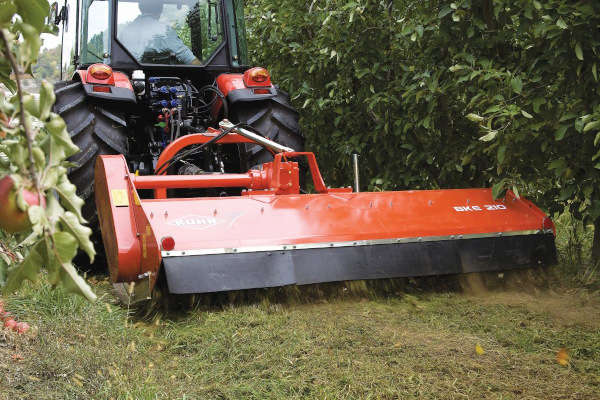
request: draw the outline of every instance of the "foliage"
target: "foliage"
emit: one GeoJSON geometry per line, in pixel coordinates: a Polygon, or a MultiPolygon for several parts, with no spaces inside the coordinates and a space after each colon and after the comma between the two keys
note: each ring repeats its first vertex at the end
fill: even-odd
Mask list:
{"type": "Polygon", "coordinates": [[[362,175],[369,178],[370,188],[399,189],[438,188],[494,185],[494,195],[502,195],[505,188],[517,187],[552,212],[568,207],[572,215],[586,224],[600,219],[600,110],[598,76],[600,40],[600,4],[596,1],[533,0],[429,1],[402,0],[315,1],[253,0],[247,10],[254,61],[270,68],[275,79],[294,94],[295,105],[300,108],[309,142],[320,158],[330,183],[347,184],[351,181],[350,153],[361,154],[362,175]]]}
{"type": "Polygon", "coordinates": [[[39,54],[36,63],[32,67],[33,74],[40,85],[44,80],[51,83],[60,80],[60,74],[61,46],[50,49],[43,49],[39,54]]]}
{"type": "Polygon", "coordinates": [[[75,187],[67,179],[68,157],[79,151],[70,138],[62,118],[51,111],[55,98],[52,85],[46,82],[41,85],[39,99],[22,91],[21,78],[25,72],[30,72],[39,52],[41,43],[40,33],[52,33],[54,27],[44,24],[49,12],[47,0],[4,0],[0,8],[0,80],[16,92],[8,100],[0,99],[1,120],[0,151],[3,157],[0,167],[0,177],[9,174],[16,183],[18,205],[21,210],[26,211],[33,226],[32,232],[21,242],[15,245],[14,238],[1,237],[3,242],[0,261],[0,277],[4,276],[8,265],[7,278],[2,292],[10,293],[19,288],[25,279],[34,281],[40,268],[46,268],[51,285],[55,286],[60,283],[66,290],[80,294],[91,300],[96,298],[89,287],[77,273],[71,262],[80,246],[93,260],[95,253],[89,237],[92,231],[87,227],[81,213],[82,200],[75,194],[75,187]],[[46,207],[28,206],[22,199],[21,193],[25,189],[37,194],[41,198],[45,198],[46,207]],[[39,131],[33,128],[34,118],[43,127],[39,131]],[[16,248],[20,250],[24,257],[18,257],[16,248]],[[15,80],[11,80],[11,72],[15,80]]]}

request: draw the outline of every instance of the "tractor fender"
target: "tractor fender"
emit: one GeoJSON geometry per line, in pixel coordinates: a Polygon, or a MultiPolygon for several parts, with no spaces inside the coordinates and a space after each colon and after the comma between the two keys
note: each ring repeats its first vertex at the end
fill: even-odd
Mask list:
{"type": "Polygon", "coordinates": [[[243,74],[222,74],[217,77],[217,86],[224,96],[228,99],[230,103],[254,101],[259,101],[275,97],[277,94],[276,88],[272,85],[256,87],[246,85],[243,74]]]}
{"type": "Polygon", "coordinates": [[[130,81],[125,73],[114,71],[109,79],[101,81],[96,79],[89,75],[88,70],[79,70],[75,72],[73,79],[81,81],[84,89],[87,96],[103,99],[136,103],[136,96],[130,81]]]}

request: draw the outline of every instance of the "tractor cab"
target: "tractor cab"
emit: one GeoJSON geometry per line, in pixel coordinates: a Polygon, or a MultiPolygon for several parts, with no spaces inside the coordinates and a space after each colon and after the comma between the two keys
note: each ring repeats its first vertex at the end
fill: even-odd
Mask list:
{"type": "Polygon", "coordinates": [[[242,71],[248,63],[242,0],[66,0],[52,5],[55,12],[54,22],[58,27],[63,42],[61,67],[63,80],[70,78],[76,69],[82,69],[96,63],[106,64],[117,70],[128,72],[136,70],[153,71],[168,71],[190,75],[193,70],[195,75],[204,70],[224,72],[242,71]]]}

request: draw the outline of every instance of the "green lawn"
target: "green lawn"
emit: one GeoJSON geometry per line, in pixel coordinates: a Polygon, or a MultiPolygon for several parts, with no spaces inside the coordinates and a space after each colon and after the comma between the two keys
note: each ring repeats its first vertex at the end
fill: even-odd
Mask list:
{"type": "Polygon", "coordinates": [[[562,398],[585,399],[600,398],[600,294],[574,288],[553,286],[549,289],[496,290],[475,295],[456,290],[421,290],[410,283],[404,293],[375,297],[348,296],[342,299],[315,297],[309,302],[289,301],[277,304],[274,300],[213,308],[195,306],[184,311],[156,312],[143,318],[115,305],[110,286],[104,281],[93,286],[102,299],[94,305],[51,289],[43,283],[28,286],[17,296],[5,299],[7,309],[39,328],[37,334],[21,337],[0,333],[0,399],[87,399],[320,398],[438,398],[543,399],[562,398]],[[568,348],[572,361],[566,366],[561,366],[556,359],[557,350],[568,348]],[[479,343],[485,352],[479,356],[474,349],[479,343]],[[24,357],[22,361],[11,360],[16,353],[24,357]]]}

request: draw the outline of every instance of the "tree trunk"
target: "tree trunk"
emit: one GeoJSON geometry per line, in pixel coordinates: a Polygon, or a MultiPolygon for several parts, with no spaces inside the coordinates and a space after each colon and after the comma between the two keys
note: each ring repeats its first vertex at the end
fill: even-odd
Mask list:
{"type": "Polygon", "coordinates": [[[600,219],[597,219],[594,223],[594,233],[592,247],[592,261],[594,265],[598,264],[600,261],[600,219]]]}

